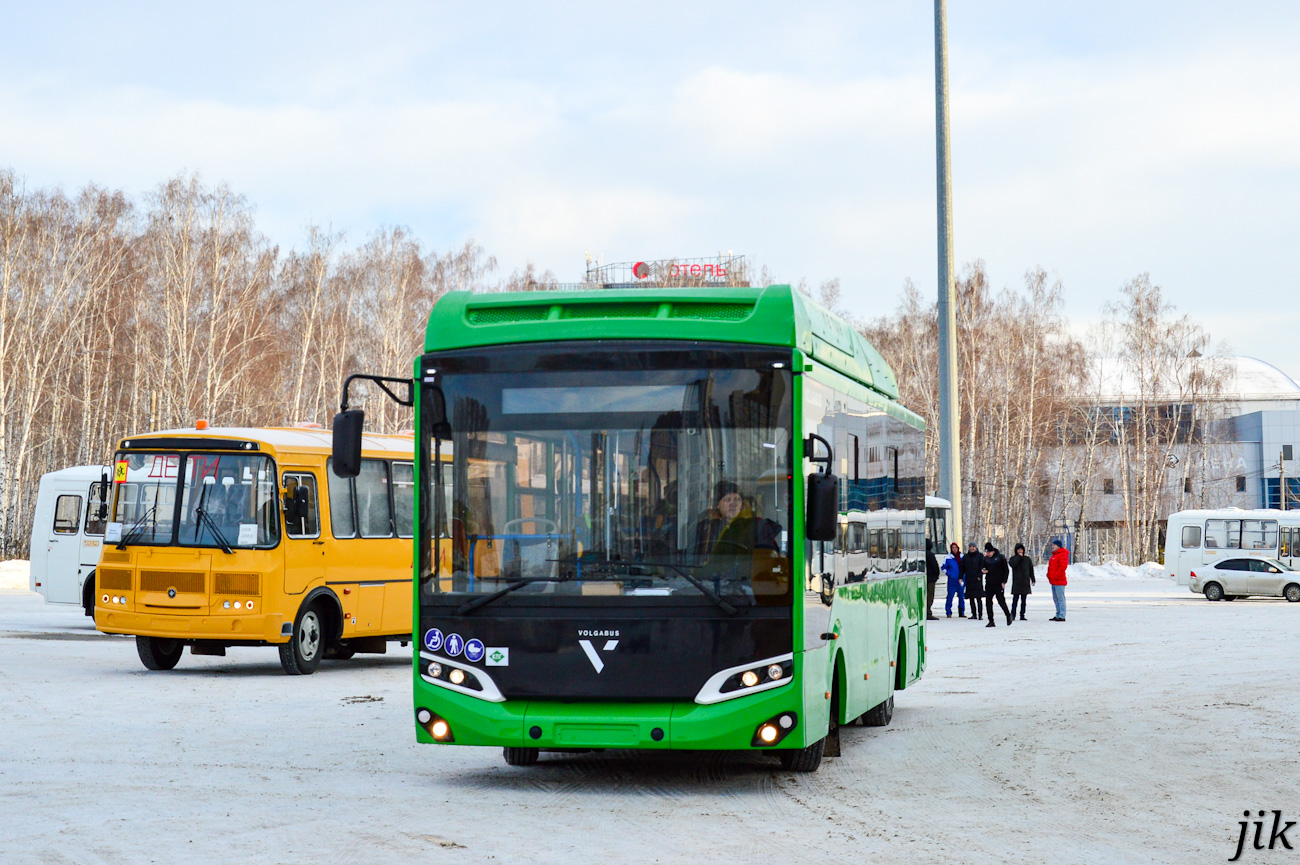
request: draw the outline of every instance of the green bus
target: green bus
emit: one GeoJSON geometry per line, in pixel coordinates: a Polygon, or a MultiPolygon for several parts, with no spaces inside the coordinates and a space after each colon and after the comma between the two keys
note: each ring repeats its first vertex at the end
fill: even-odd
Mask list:
{"type": "MultiPolygon", "coordinates": [[[[605,289],[496,294],[448,293],[437,301],[428,322],[425,350],[407,383],[416,414],[417,482],[414,623],[414,715],[417,739],[424,743],[500,746],[509,765],[533,765],[541,752],[605,749],[691,749],[769,751],[789,770],[814,771],[824,756],[838,755],[840,724],[889,724],[896,692],[914,684],[925,669],[925,434],[922,420],[899,404],[895,377],[876,350],[848,324],[787,286],[756,288],[605,289]]],[[[345,475],[356,469],[364,415],[347,409],[346,382],[342,410],[334,422],[335,471],[345,475]]]]}

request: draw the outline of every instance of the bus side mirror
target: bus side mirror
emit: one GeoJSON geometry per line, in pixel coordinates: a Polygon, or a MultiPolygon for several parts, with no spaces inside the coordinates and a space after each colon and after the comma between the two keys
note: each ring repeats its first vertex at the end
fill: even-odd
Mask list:
{"type": "Polygon", "coordinates": [[[836,538],[838,510],[838,479],[831,473],[809,474],[807,483],[805,528],[807,539],[817,541],[832,541],[836,538]]]}
{"type": "Polygon", "coordinates": [[[108,507],[107,500],[110,488],[109,479],[107,472],[101,472],[101,491],[100,502],[97,515],[100,521],[106,521],[108,514],[108,507]]]}
{"type": "Polygon", "coordinates": [[[333,441],[332,445],[333,471],[337,476],[345,478],[354,478],[359,475],[361,464],[362,436],[364,424],[364,411],[357,409],[342,411],[336,414],[333,421],[333,441]]]}

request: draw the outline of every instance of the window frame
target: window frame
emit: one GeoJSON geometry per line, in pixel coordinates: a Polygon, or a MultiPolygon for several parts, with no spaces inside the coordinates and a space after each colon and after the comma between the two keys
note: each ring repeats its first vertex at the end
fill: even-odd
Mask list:
{"type": "Polygon", "coordinates": [[[109,482],[101,481],[93,481],[88,488],[84,525],[83,529],[85,535],[93,537],[103,537],[108,523],[111,518],[111,509],[112,503],[111,486],[109,482]],[[101,525],[100,531],[93,531],[91,527],[92,520],[91,515],[91,509],[96,501],[94,493],[96,487],[104,487],[103,493],[99,501],[108,509],[103,520],[94,520],[101,525]]]}
{"type": "Polygon", "coordinates": [[[387,488],[389,535],[367,535],[362,533],[362,529],[356,483],[357,478],[344,478],[333,472],[333,460],[331,456],[326,463],[327,485],[332,485],[336,480],[347,483],[347,495],[353,523],[353,535],[341,536],[337,534],[332,495],[330,505],[331,536],[337,540],[353,540],[358,539],[373,540],[396,539],[413,540],[413,535],[398,534],[395,511],[395,496],[392,467],[395,462],[411,464],[414,479],[414,463],[403,459],[373,458],[367,457],[362,459],[362,464],[377,463],[384,465],[387,479],[387,488]]]}
{"type": "Polygon", "coordinates": [[[1201,525],[1185,525],[1182,527],[1180,540],[1182,549],[1200,549],[1203,531],[1201,525]],[[1195,538],[1193,543],[1188,544],[1188,531],[1195,532],[1195,538]]]}
{"type": "Polygon", "coordinates": [[[80,493],[61,493],[56,496],[52,519],[52,532],[57,535],[76,535],[80,532],[82,513],[82,507],[85,500],[80,493]],[[59,529],[59,518],[61,504],[64,499],[76,499],[75,518],[71,521],[71,529],[59,529]]]}
{"type": "Polygon", "coordinates": [[[321,535],[320,504],[319,497],[319,485],[314,473],[308,469],[287,468],[282,471],[280,477],[280,489],[285,490],[287,479],[292,476],[297,479],[298,484],[303,484],[302,478],[310,478],[311,502],[315,515],[315,522],[316,530],[315,534],[295,534],[291,532],[285,509],[282,503],[281,510],[283,517],[285,537],[291,539],[319,539],[321,535]]]}

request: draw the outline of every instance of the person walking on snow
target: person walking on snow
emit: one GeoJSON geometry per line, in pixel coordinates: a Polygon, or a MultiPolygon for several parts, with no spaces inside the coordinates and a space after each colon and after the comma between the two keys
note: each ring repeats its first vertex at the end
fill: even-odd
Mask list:
{"type": "Polygon", "coordinates": [[[936,620],[937,618],[932,611],[935,593],[935,588],[940,575],[941,569],[933,550],[933,542],[927,538],[926,545],[927,596],[926,620],[936,620]]]}
{"type": "Polygon", "coordinates": [[[1004,592],[1010,570],[1005,556],[989,542],[985,543],[986,568],[985,587],[986,599],[985,604],[988,621],[986,627],[995,627],[993,602],[997,601],[1007,619],[1008,626],[1013,622],[1012,615],[1007,606],[1004,592]]]}
{"type": "Polygon", "coordinates": [[[972,609],[972,620],[982,620],[983,578],[983,571],[985,567],[985,558],[978,552],[975,543],[970,543],[967,554],[962,558],[961,567],[967,599],[972,609]]]}
{"type": "Polygon", "coordinates": [[[1070,554],[1059,539],[1053,539],[1051,543],[1053,549],[1048,565],[1047,577],[1051,588],[1056,614],[1049,621],[1062,622],[1066,620],[1066,609],[1065,588],[1067,584],[1066,574],[1070,558],[1070,554]]]}
{"type": "Polygon", "coordinates": [[[1011,584],[1011,612],[1013,619],[1017,614],[1017,603],[1019,603],[1019,619],[1024,622],[1027,597],[1032,591],[1032,585],[1037,584],[1032,559],[1026,555],[1024,545],[1019,543],[1015,546],[1013,555],[1008,561],[1012,573],[1011,584]]]}
{"type": "Polygon", "coordinates": [[[949,553],[942,565],[942,571],[946,575],[947,587],[947,598],[945,606],[947,617],[952,617],[952,609],[954,594],[958,601],[958,616],[964,619],[965,597],[964,583],[962,578],[961,555],[960,546],[954,541],[950,546],[949,553]]]}

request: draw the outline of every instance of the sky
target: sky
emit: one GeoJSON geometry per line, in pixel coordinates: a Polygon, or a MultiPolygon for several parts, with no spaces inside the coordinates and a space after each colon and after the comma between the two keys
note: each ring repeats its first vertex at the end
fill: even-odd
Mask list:
{"type": "MultiPolygon", "coordinates": [[[[568,282],[582,279],[588,252],[606,262],[743,253],[784,281],[841,279],[845,309],[867,319],[894,311],[908,278],[929,296],[937,290],[932,3],[859,1],[843,3],[437,3],[9,4],[0,70],[0,162],[34,187],[104,185],[140,196],[181,171],[228,184],[256,205],[259,227],[284,248],[303,245],[308,225],[330,226],[358,244],[379,226],[407,225],[432,249],[447,250],[472,238],[497,257],[503,275],[530,262],[568,282]]],[[[1265,360],[1300,378],[1300,287],[1294,257],[1300,165],[1300,3],[951,0],[948,8],[955,257],[958,267],[982,258],[996,288],[1019,286],[1027,269],[1041,266],[1062,282],[1070,323],[1080,334],[1129,279],[1144,273],[1231,350],[1265,360]]]]}

